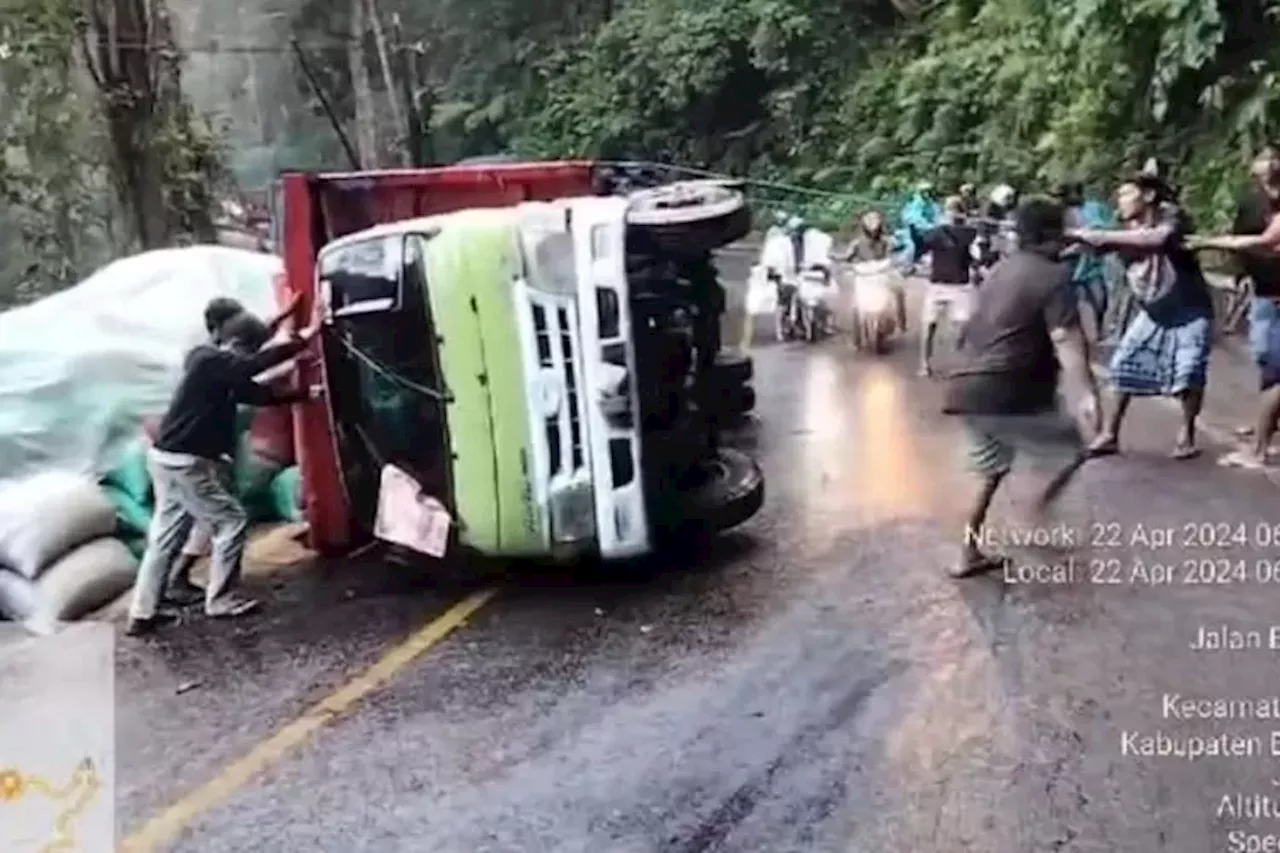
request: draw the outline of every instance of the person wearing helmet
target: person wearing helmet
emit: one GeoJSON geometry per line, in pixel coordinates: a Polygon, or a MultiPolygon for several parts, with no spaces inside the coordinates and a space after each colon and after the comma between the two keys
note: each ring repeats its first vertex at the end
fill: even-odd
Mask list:
{"type": "Polygon", "coordinates": [[[805,268],[804,247],[804,238],[807,227],[805,220],[800,215],[793,215],[786,221],[785,228],[792,245],[795,268],[793,272],[798,276],[805,268]]]}
{"type": "Polygon", "coordinates": [[[988,203],[984,213],[985,218],[997,224],[1008,220],[1017,204],[1018,196],[1017,192],[1011,185],[1001,184],[994,188],[990,194],[988,203]]]}
{"type": "MultiPolygon", "coordinates": [[[[844,262],[851,263],[881,261],[891,257],[894,249],[893,240],[886,231],[884,216],[877,210],[871,209],[864,212],[855,223],[854,235],[847,249],[841,257],[844,262]]],[[[907,316],[905,291],[899,281],[894,289],[898,327],[901,332],[907,329],[907,316]]]]}

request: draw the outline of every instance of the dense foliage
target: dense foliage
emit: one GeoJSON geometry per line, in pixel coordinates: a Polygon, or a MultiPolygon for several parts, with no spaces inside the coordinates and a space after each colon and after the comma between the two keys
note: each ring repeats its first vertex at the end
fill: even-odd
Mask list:
{"type": "Polygon", "coordinates": [[[8,0],[0,32],[0,216],[5,254],[0,270],[0,302],[64,283],[112,251],[206,234],[223,155],[239,183],[261,187],[280,167],[346,167],[349,159],[333,126],[341,127],[354,156],[365,166],[434,162],[502,152],[551,157],[578,155],[672,162],[824,191],[804,197],[808,205],[841,216],[870,200],[893,201],[915,180],[1010,182],[1030,189],[1073,176],[1106,193],[1117,176],[1153,154],[1170,161],[1198,218],[1222,224],[1249,151],[1274,131],[1280,0],[601,0],[66,0],[8,0]],[[166,2],[181,26],[164,27],[166,2]]]}
{"type": "Polygon", "coordinates": [[[382,0],[382,14],[401,14],[429,58],[422,86],[431,89],[436,152],[442,159],[505,149],[536,156],[584,155],[668,161],[795,183],[845,194],[843,208],[866,197],[895,198],[913,181],[929,176],[945,184],[1004,180],[1030,188],[1064,177],[1082,178],[1105,193],[1118,175],[1154,155],[1171,162],[1195,212],[1221,225],[1248,152],[1273,129],[1280,0],[936,0],[926,8],[912,0],[587,0],[446,0],[428,5],[382,0]]]}

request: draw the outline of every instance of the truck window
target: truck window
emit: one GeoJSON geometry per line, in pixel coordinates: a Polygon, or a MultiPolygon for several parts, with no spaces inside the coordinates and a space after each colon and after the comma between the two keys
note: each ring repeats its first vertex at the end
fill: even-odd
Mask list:
{"type": "Polygon", "coordinates": [[[321,273],[330,292],[337,343],[332,379],[344,385],[334,392],[335,419],[345,439],[344,460],[354,511],[365,526],[372,525],[381,468],[390,463],[414,476],[426,492],[451,506],[446,393],[439,365],[437,332],[428,300],[426,268],[426,238],[414,235],[371,241],[385,244],[379,249],[363,246],[364,252],[347,254],[343,264],[324,262],[321,273]]]}

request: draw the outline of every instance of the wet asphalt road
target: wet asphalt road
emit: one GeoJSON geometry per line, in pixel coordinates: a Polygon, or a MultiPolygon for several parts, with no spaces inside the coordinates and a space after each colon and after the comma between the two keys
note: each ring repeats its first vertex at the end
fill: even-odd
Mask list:
{"type": "MultiPolygon", "coordinates": [[[[1280,822],[1219,815],[1223,794],[1280,795],[1280,768],[1268,734],[1280,722],[1168,718],[1164,695],[1234,700],[1280,693],[1280,650],[1192,651],[1199,628],[1228,624],[1269,637],[1280,621],[1280,493],[1260,478],[1217,468],[1210,459],[1169,462],[1176,421],[1164,407],[1135,405],[1123,457],[1090,463],[1060,506],[1061,523],[1078,539],[1071,549],[1008,547],[1027,575],[1074,558],[1076,576],[1015,583],[996,576],[957,582],[945,577],[971,487],[958,465],[960,431],[938,412],[939,388],[914,376],[910,343],[883,360],[855,356],[842,342],[817,347],[764,345],[756,351],[758,420],[736,439],[757,452],[768,477],[768,499],[759,516],[705,554],[674,556],[652,577],[582,581],[516,580],[462,628],[304,746],[195,821],[176,849],[196,851],[352,851],[706,853],[714,851],[1214,851],[1232,848],[1228,832],[1280,833],[1280,822]],[[1260,755],[1222,758],[1137,755],[1161,732],[1178,745],[1259,747],[1260,755]],[[1134,569],[1171,568],[1172,583],[1149,584],[1134,569]],[[1174,541],[1158,548],[1145,540],[1168,529],[1174,541]]],[[[355,561],[276,579],[267,616],[235,626],[194,623],[174,635],[121,648],[118,783],[122,830],[127,830],[209,777],[459,598],[391,566],[355,561]]],[[[1019,510],[1044,476],[1032,469],[1016,476],[994,510],[993,533],[1020,538],[1019,510]]]]}

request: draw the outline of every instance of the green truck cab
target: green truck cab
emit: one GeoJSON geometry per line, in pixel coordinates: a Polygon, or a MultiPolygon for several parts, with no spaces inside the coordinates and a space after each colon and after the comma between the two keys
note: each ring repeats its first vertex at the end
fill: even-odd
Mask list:
{"type": "Polygon", "coordinates": [[[400,468],[451,512],[454,546],[489,556],[623,559],[641,556],[691,533],[713,533],[740,524],[760,510],[764,496],[763,476],[753,458],[720,444],[714,398],[725,391],[717,377],[718,334],[707,344],[707,317],[722,310],[704,288],[712,248],[735,239],[749,221],[741,194],[728,187],[706,185],[626,195],[580,195],[405,218],[353,231],[329,242],[315,255],[313,289],[324,323],[322,366],[327,393],[322,404],[352,541],[373,536],[381,472],[387,464],[400,468]]]}

